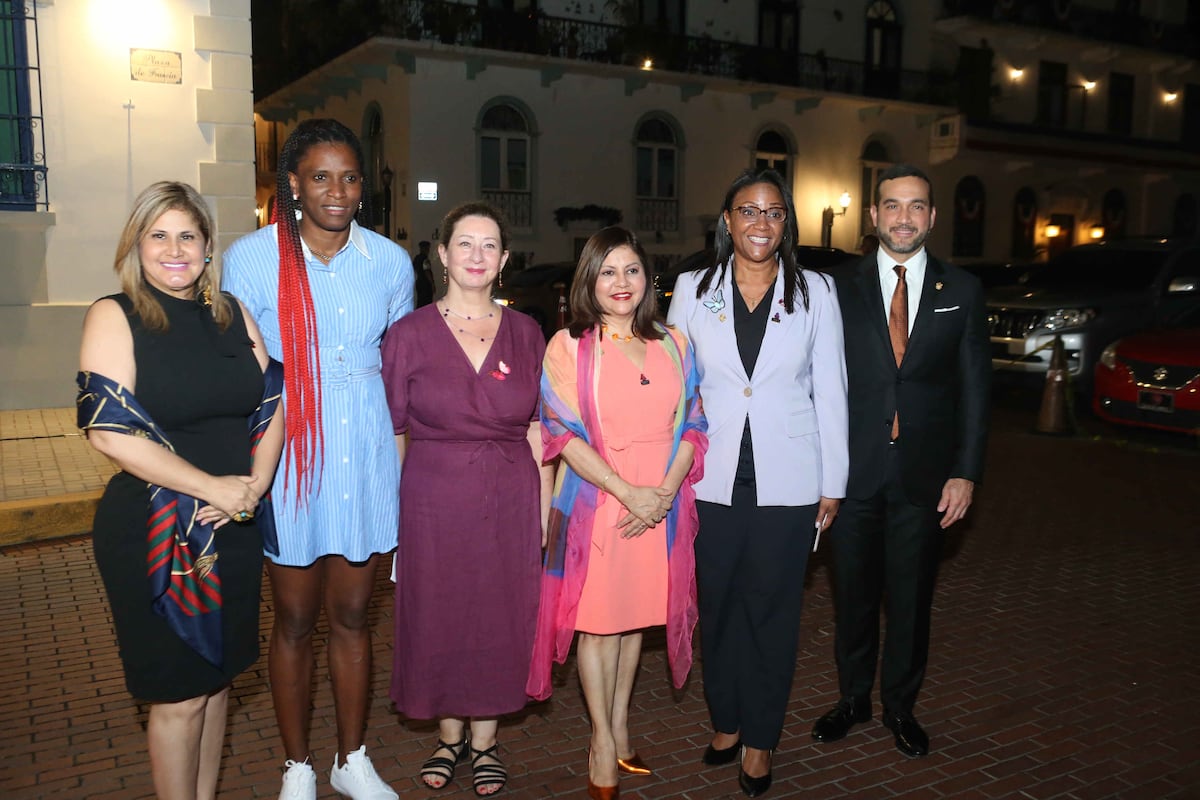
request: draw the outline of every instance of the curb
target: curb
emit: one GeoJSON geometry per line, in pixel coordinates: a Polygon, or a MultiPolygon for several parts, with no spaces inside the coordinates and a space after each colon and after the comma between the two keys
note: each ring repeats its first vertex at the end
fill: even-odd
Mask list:
{"type": "Polygon", "coordinates": [[[96,507],[102,491],[95,490],[41,498],[9,501],[0,501],[0,547],[77,535],[90,532],[96,507]]]}

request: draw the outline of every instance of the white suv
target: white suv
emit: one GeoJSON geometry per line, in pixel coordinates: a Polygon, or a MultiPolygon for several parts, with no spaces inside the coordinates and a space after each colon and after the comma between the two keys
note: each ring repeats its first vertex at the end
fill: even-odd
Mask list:
{"type": "Polygon", "coordinates": [[[1200,306],[1200,242],[1190,240],[1185,243],[1167,239],[1134,239],[1083,245],[1066,250],[1042,267],[1033,271],[1021,285],[997,287],[987,290],[986,299],[994,369],[1021,372],[1046,372],[1055,335],[1062,337],[1070,373],[1086,393],[1094,364],[1105,346],[1123,336],[1153,327],[1191,307],[1200,306]]]}

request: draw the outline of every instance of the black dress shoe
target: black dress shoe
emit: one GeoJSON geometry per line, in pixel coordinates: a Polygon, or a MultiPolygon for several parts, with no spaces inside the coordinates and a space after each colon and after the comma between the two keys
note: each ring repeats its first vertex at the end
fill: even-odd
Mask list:
{"type": "Polygon", "coordinates": [[[871,720],[871,708],[869,698],[843,697],[834,708],[824,715],[815,723],[811,733],[813,739],[819,742],[831,742],[843,739],[855,724],[871,720]]]}
{"type": "Polygon", "coordinates": [[[740,787],[745,795],[749,797],[756,797],[765,794],[769,789],[772,783],[772,773],[770,769],[765,775],[755,777],[751,777],[741,768],[739,768],[738,782],[740,787]]]}
{"type": "Polygon", "coordinates": [[[741,745],[740,739],[728,748],[717,749],[710,743],[706,749],[702,757],[702,763],[709,766],[715,766],[726,765],[734,762],[737,758],[741,745]]]}
{"type": "Polygon", "coordinates": [[[925,732],[910,713],[885,712],[882,721],[884,726],[894,734],[896,748],[907,757],[915,758],[927,755],[929,751],[929,738],[925,732]]]}

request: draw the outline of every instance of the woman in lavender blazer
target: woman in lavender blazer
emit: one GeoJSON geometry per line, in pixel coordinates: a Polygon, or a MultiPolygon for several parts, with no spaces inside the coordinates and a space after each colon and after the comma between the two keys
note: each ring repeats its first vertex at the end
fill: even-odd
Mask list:
{"type": "Polygon", "coordinates": [[[678,277],[667,319],[692,341],[701,378],[700,391],[709,426],[710,444],[704,478],[696,485],[700,527],[695,546],[705,693],[715,734],[702,759],[708,766],[733,763],[744,745],[738,780],[745,795],[764,794],[771,784],[771,755],[780,738],[794,671],[806,564],[816,533],[831,524],[845,491],[848,465],[846,381],[841,314],[831,278],[800,268],[795,259],[797,233],[792,196],[783,179],[772,170],[740,174],[727,191],[717,229],[715,264],[678,277]]]}

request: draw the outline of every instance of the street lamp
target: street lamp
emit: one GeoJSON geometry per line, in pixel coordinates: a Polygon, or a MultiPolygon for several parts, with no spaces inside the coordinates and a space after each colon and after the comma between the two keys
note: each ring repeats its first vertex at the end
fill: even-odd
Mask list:
{"type": "Polygon", "coordinates": [[[382,195],[382,209],[384,229],[384,236],[390,240],[391,236],[392,187],[394,173],[386,163],[380,175],[383,190],[382,195]]]}
{"type": "Polygon", "coordinates": [[[823,247],[831,247],[832,228],[835,216],[844,216],[851,202],[851,195],[845,190],[839,198],[840,211],[835,212],[831,206],[827,206],[822,213],[822,234],[821,239],[823,247]]]}

